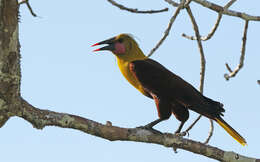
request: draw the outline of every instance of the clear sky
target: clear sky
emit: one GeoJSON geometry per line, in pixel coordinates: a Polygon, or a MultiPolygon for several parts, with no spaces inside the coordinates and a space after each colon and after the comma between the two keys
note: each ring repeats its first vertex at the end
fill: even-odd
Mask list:
{"type": "MultiPolygon", "coordinates": [[[[41,1],[31,0],[31,5],[39,17],[32,17],[25,5],[21,6],[20,39],[21,46],[22,80],[22,96],[33,105],[43,109],[74,114],[103,123],[110,120],[115,126],[126,127],[134,127],[146,124],[157,118],[156,108],[154,102],[141,94],[126,81],[120,73],[113,55],[109,52],[92,53],[90,45],[121,33],[130,33],[134,35],[144,52],[148,53],[162,36],[175,9],[170,6],[163,1],[136,0],[120,2],[132,8],[147,9],[161,9],[167,7],[171,9],[167,12],[151,15],[135,14],[120,10],[104,0],[90,1],[79,0],[75,1],[49,0],[41,1]]],[[[243,147],[232,138],[219,126],[215,124],[215,130],[210,145],[254,157],[260,157],[259,147],[260,99],[260,86],[255,82],[260,79],[259,64],[259,36],[260,22],[250,22],[248,32],[245,65],[236,77],[227,82],[223,76],[227,71],[224,64],[228,62],[233,69],[239,61],[244,21],[238,18],[224,16],[214,38],[203,43],[207,62],[204,92],[206,96],[224,103],[226,111],[224,119],[246,138],[249,146],[243,147]]],[[[42,130],[34,129],[31,124],[15,116],[7,122],[4,127],[0,129],[1,147],[1,162],[55,162],[59,161],[68,162],[83,162],[87,161],[96,162],[104,161],[111,162],[153,162],[162,161],[166,162],[179,161],[207,162],[213,160],[182,150],[176,154],[170,149],[159,145],[133,142],[112,142],[86,134],[76,130],[53,127],[47,127],[42,130]]],[[[196,42],[185,39],[180,34],[185,33],[190,35],[194,34],[191,24],[184,9],[177,18],[168,38],[152,57],[196,87],[199,87],[200,60],[196,42]]],[[[201,34],[206,35],[216,21],[217,14],[198,5],[190,4],[200,27],[201,34]]],[[[208,135],[209,127],[208,119],[202,118],[190,132],[189,138],[203,142],[208,135]]],[[[260,15],[259,9],[260,1],[239,1],[230,9],[239,10],[254,15],[260,15]]],[[[157,125],[156,129],[166,132],[174,132],[180,123],[173,116],[168,120],[157,125]]],[[[184,129],[199,115],[190,111],[190,120],[185,124],[184,129]]],[[[227,0],[220,3],[225,4],[227,0]]]]}

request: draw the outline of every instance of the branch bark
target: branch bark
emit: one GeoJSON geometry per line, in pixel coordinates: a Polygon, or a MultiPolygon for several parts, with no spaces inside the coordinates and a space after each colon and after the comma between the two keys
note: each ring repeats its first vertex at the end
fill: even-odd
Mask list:
{"type": "Polygon", "coordinates": [[[74,115],[63,113],[59,113],[52,111],[46,110],[42,110],[34,107],[25,101],[26,100],[21,99],[21,111],[19,116],[23,118],[32,124],[35,128],[42,129],[46,126],[56,126],[64,128],[70,128],[75,129],[99,137],[112,141],[131,141],[149,143],[157,144],[163,146],[173,148],[171,147],[182,149],[211,158],[217,160],[225,162],[260,162],[260,159],[256,159],[240,155],[234,152],[226,151],[219,149],[219,148],[208,145],[188,139],[177,136],[173,134],[168,133],[160,134],[156,134],[147,130],[139,128],[124,128],[113,126],[111,122],[109,122],[105,125],[82,117],[74,115]]]}

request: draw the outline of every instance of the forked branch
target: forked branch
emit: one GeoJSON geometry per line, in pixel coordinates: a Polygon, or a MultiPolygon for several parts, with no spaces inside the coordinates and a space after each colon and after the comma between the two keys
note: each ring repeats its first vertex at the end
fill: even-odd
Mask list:
{"type": "MultiPolygon", "coordinates": [[[[215,33],[219,25],[222,18],[222,13],[224,12],[220,12],[218,13],[218,17],[216,21],[216,22],[211,30],[208,34],[207,36],[202,36],[200,39],[204,41],[206,41],[212,38],[212,37],[215,33]]],[[[223,8],[225,10],[227,10],[235,1],[236,3],[236,0],[232,0],[228,2],[223,8]]],[[[196,36],[189,36],[184,33],[181,35],[186,38],[191,40],[195,40],[197,39],[196,36]]]]}
{"type": "Polygon", "coordinates": [[[240,60],[238,65],[234,71],[232,71],[232,70],[228,64],[227,62],[226,64],[226,66],[227,70],[231,73],[227,74],[224,74],[225,79],[228,80],[233,77],[235,77],[238,72],[240,71],[244,64],[245,55],[246,45],[247,36],[248,22],[250,21],[246,20],[245,23],[243,36],[242,41],[242,46],[240,60]]]}
{"type": "Polygon", "coordinates": [[[185,0],[182,0],[182,1],[178,6],[175,12],[171,18],[169,22],[168,26],[165,31],[163,36],[159,41],[154,48],[153,47],[148,55],[149,58],[160,46],[164,41],[169,34],[173,24],[180,11],[183,7],[185,2],[185,0]]]}

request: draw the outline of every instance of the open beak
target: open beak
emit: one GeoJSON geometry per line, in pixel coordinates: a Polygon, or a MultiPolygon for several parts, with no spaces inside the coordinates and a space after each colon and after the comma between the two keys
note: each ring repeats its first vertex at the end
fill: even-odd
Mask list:
{"type": "Polygon", "coordinates": [[[91,47],[98,46],[96,45],[108,44],[108,46],[105,46],[101,48],[93,50],[93,52],[99,51],[106,50],[112,51],[115,50],[114,43],[115,37],[111,38],[107,40],[102,41],[92,45],[91,47]]]}

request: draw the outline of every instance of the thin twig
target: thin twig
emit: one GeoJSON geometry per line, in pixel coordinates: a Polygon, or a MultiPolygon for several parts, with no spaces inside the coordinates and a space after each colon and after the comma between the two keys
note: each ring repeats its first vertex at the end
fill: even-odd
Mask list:
{"type": "Polygon", "coordinates": [[[171,0],[166,0],[164,1],[175,7],[178,7],[179,5],[179,4],[171,0]]]}
{"type": "Polygon", "coordinates": [[[204,143],[204,144],[208,144],[210,139],[211,139],[212,135],[213,135],[214,127],[213,120],[210,119],[209,122],[210,120],[210,130],[207,138],[204,143]]]}
{"type": "Polygon", "coordinates": [[[232,4],[238,0],[231,0],[223,7],[226,9],[227,9],[232,5],[234,5],[232,4]]]}
{"type": "Polygon", "coordinates": [[[37,17],[37,15],[33,12],[32,8],[29,3],[29,0],[24,0],[20,2],[19,1],[19,5],[23,4],[24,2],[27,6],[27,7],[29,10],[32,16],[37,17]]]}
{"type": "Polygon", "coordinates": [[[199,120],[202,116],[203,115],[199,115],[195,121],[183,132],[189,132],[193,127],[199,120]]]}
{"type": "Polygon", "coordinates": [[[164,12],[168,11],[168,8],[166,8],[159,10],[153,10],[141,11],[137,9],[129,8],[117,3],[118,2],[116,2],[112,0],[106,0],[109,2],[113,5],[123,10],[124,10],[134,13],[149,14],[164,12]]]}
{"type": "Polygon", "coordinates": [[[203,93],[204,84],[205,72],[205,66],[206,62],[203,49],[200,37],[200,35],[199,31],[198,26],[193,15],[189,6],[187,6],[186,9],[191,20],[195,34],[198,39],[197,38],[197,42],[200,54],[201,64],[200,81],[200,88],[199,88],[201,93],[203,93]]]}
{"type": "MultiPolygon", "coordinates": [[[[198,47],[200,51],[201,64],[200,81],[200,86],[199,88],[201,93],[203,93],[204,82],[205,74],[205,65],[206,63],[204,54],[202,44],[200,38],[199,30],[197,24],[193,15],[189,6],[187,6],[186,9],[191,20],[195,34],[198,39],[197,40],[198,47]]],[[[187,132],[193,128],[193,127],[199,120],[202,116],[203,115],[199,115],[197,119],[187,128],[185,132],[187,132]]]]}
{"type": "Polygon", "coordinates": [[[166,29],[163,36],[156,45],[153,49],[151,49],[150,53],[148,55],[149,58],[160,46],[164,41],[169,34],[170,32],[170,30],[173,24],[181,9],[182,9],[185,2],[185,0],[182,0],[182,1],[177,8],[174,14],[171,18],[167,28],[166,29]]]}
{"type": "MultiPolygon", "coordinates": [[[[220,12],[218,13],[218,17],[216,21],[216,22],[211,30],[207,36],[203,36],[202,35],[201,40],[206,41],[210,39],[215,33],[218,27],[222,17],[222,12],[220,12]]],[[[225,11],[226,10],[235,2],[236,2],[236,0],[232,0],[230,1],[223,7],[225,11]]],[[[183,32],[182,36],[188,39],[192,40],[196,40],[197,38],[194,36],[189,36],[184,33],[183,32]]]]}
{"type": "MultiPolygon", "coordinates": [[[[221,12],[220,14],[219,12],[217,20],[216,21],[216,22],[211,30],[208,34],[207,36],[203,36],[202,35],[201,40],[206,41],[210,39],[211,37],[212,39],[212,37],[215,33],[215,32],[217,29],[221,20],[222,16],[221,12]]],[[[197,38],[194,36],[189,36],[184,33],[183,32],[182,36],[188,39],[192,40],[196,40],[197,38]]]]}
{"type": "Polygon", "coordinates": [[[234,71],[233,72],[228,64],[227,62],[226,64],[226,68],[227,66],[228,71],[232,71],[228,74],[224,74],[225,79],[228,80],[233,77],[235,77],[238,72],[240,71],[244,64],[245,55],[246,45],[247,36],[248,22],[250,21],[246,20],[245,23],[243,36],[242,41],[242,47],[241,52],[240,61],[238,65],[234,71]]]}
{"type": "Polygon", "coordinates": [[[232,70],[227,63],[225,65],[227,69],[231,74],[232,72],[232,70]]]}
{"type": "Polygon", "coordinates": [[[224,10],[224,7],[218,5],[214,3],[210,2],[206,0],[193,0],[193,2],[197,3],[207,8],[219,13],[222,12],[224,12],[221,14],[232,16],[238,17],[245,20],[258,21],[260,21],[260,16],[254,16],[244,13],[232,10],[224,10]]]}

